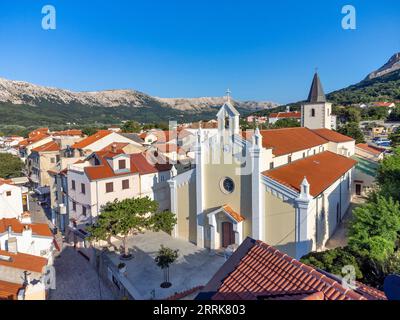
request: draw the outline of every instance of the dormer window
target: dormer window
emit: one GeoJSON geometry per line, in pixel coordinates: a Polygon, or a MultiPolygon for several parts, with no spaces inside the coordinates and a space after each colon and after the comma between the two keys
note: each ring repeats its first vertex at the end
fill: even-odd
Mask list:
{"type": "Polygon", "coordinates": [[[124,158],[123,160],[119,160],[118,163],[119,170],[123,170],[126,169],[126,161],[124,158]]]}

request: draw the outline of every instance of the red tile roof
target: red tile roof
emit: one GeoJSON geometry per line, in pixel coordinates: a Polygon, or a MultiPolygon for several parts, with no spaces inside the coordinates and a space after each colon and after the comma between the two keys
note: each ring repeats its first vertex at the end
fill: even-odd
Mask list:
{"type": "Polygon", "coordinates": [[[83,134],[81,130],[76,129],[72,129],[70,130],[58,131],[53,133],[53,135],[58,136],[82,136],[83,134]]]}
{"type": "Polygon", "coordinates": [[[299,192],[302,181],[306,177],[310,185],[310,194],[315,197],[319,195],[358,163],[357,161],[347,157],[333,153],[329,151],[325,151],[316,155],[308,157],[274,169],[263,172],[264,175],[278,182],[299,192]]]}
{"type": "Polygon", "coordinates": [[[113,131],[105,130],[101,130],[96,133],[72,145],[72,148],[79,149],[83,149],[101,139],[113,133],[113,131]]]}
{"type": "MultiPolygon", "coordinates": [[[[4,233],[7,232],[9,226],[11,226],[13,233],[17,233],[22,234],[22,233],[24,226],[18,219],[12,218],[14,219],[0,219],[0,233],[4,233]]],[[[34,235],[48,237],[53,237],[53,235],[48,225],[47,224],[33,223],[34,224],[29,224],[29,226],[32,230],[32,234],[34,235]]]]}
{"type": "Polygon", "coordinates": [[[85,167],[84,170],[90,180],[95,180],[104,179],[121,176],[134,174],[138,173],[142,175],[170,170],[172,166],[168,163],[164,164],[157,164],[153,165],[146,159],[145,155],[141,153],[129,155],[130,167],[130,171],[118,172],[116,173],[109,164],[106,159],[111,158],[118,155],[123,153],[116,153],[105,151],[101,152],[96,152],[95,154],[100,161],[100,165],[92,166],[85,167]]]}
{"type": "Polygon", "coordinates": [[[0,186],[4,184],[12,185],[14,184],[12,180],[0,178],[0,186]]]}
{"type": "Polygon", "coordinates": [[[123,153],[115,153],[107,151],[100,151],[95,153],[95,154],[100,162],[100,164],[95,166],[90,166],[83,168],[86,174],[90,180],[94,180],[105,179],[114,177],[130,175],[134,174],[138,172],[135,166],[132,166],[132,161],[131,163],[130,170],[121,172],[115,172],[108,162],[106,158],[112,158],[123,153]]]}
{"type": "Polygon", "coordinates": [[[0,280],[0,300],[4,299],[9,300],[17,300],[19,291],[24,288],[21,284],[12,283],[0,280]]]}
{"type": "Polygon", "coordinates": [[[240,222],[244,221],[245,219],[244,217],[235,211],[228,205],[224,205],[222,208],[226,213],[232,217],[235,221],[240,222]]]}
{"type": "Polygon", "coordinates": [[[55,141],[51,141],[45,144],[40,146],[33,149],[31,150],[34,152],[39,152],[37,153],[44,152],[55,152],[60,151],[60,146],[55,141]]]}
{"type": "Polygon", "coordinates": [[[376,102],[372,104],[375,106],[380,107],[389,107],[393,105],[393,102],[376,102]]]}
{"type": "Polygon", "coordinates": [[[296,260],[274,248],[262,242],[247,238],[207,284],[196,299],[229,300],[255,300],[259,299],[274,300],[291,300],[295,299],[306,300],[372,300],[385,299],[384,294],[378,291],[371,295],[364,295],[362,291],[358,292],[344,287],[333,276],[319,271],[296,260]]]}
{"type": "Polygon", "coordinates": [[[329,141],[338,143],[345,142],[354,141],[354,139],[352,138],[339,133],[332,130],[326,129],[314,129],[313,131],[317,134],[321,136],[323,138],[329,141]]]}
{"type": "Polygon", "coordinates": [[[375,155],[379,155],[383,153],[386,150],[381,148],[380,148],[363,143],[360,143],[356,145],[356,148],[358,148],[368,152],[375,155]]]}
{"type": "Polygon", "coordinates": [[[28,137],[31,138],[37,135],[44,134],[46,134],[46,136],[49,132],[49,128],[39,128],[33,131],[28,134],[28,137]]]}
{"type": "Polygon", "coordinates": [[[123,148],[130,144],[128,143],[123,143],[115,142],[110,144],[101,150],[102,151],[108,151],[113,152],[124,153],[123,148]]]}
{"type": "Polygon", "coordinates": [[[269,116],[269,118],[280,118],[278,119],[285,118],[291,118],[300,119],[301,117],[301,112],[279,112],[277,113],[271,113],[269,116]]]}
{"type": "Polygon", "coordinates": [[[176,144],[157,143],[153,145],[155,146],[153,147],[157,148],[157,150],[163,153],[180,152],[181,148],[176,145],[176,144]]]}
{"type": "Polygon", "coordinates": [[[19,142],[18,146],[22,147],[27,146],[31,144],[35,143],[45,138],[49,137],[49,135],[47,134],[42,133],[38,133],[38,134],[32,136],[19,142]]]}
{"type": "Polygon", "coordinates": [[[48,261],[46,258],[41,257],[27,254],[19,253],[14,254],[7,251],[0,250],[0,256],[11,257],[11,261],[7,261],[0,258],[0,265],[8,267],[31,271],[35,272],[42,273],[44,267],[47,265],[48,261]]]}
{"type": "MultiPolygon", "coordinates": [[[[298,151],[305,150],[310,148],[328,143],[328,141],[315,133],[311,130],[307,128],[301,127],[296,128],[287,128],[268,130],[259,130],[263,138],[262,144],[264,148],[272,148],[272,152],[275,156],[279,156],[292,153],[298,151]]],[[[254,131],[252,130],[250,131],[242,132],[242,136],[251,141],[254,131]]]]}
{"type": "MultiPolygon", "coordinates": [[[[131,156],[130,154],[131,160],[131,164],[133,164],[141,175],[149,174],[159,172],[167,171],[171,170],[172,166],[171,164],[167,163],[157,163],[153,164],[151,161],[146,158],[145,154],[132,154],[131,156]]],[[[165,160],[167,160],[166,157],[165,160]]]]}

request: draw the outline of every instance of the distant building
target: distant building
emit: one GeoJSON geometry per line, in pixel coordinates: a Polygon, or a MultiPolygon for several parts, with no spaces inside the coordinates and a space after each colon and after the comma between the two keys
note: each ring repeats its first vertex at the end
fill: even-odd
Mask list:
{"type": "Polygon", "coordinates": [[[278,120],[285,119],[290,119],[295,120],[299,122],[301,121],[301,112],[295,112],[285,111],[287,112],[283,112],[273,113],[269,115],[268,120],[269,124],[275,124],[278,120]]]}

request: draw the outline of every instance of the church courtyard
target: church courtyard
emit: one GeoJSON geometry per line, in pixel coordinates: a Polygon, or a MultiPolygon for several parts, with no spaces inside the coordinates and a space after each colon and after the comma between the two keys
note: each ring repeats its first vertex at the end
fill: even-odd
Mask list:
{"type": "MultiPolygon", "coordinates": [[[[200,248],[189,242],[172,237],[163,232],[147,232],[131,237],[128,241],[129,248],[134,257],[128,261],[123,261],[126,265],[126,271],[124,275],[118,274],[113,274],[118,279],[134,298],[138,300],[145,299],[165,299],[170,297],[177,293],[181,293],[206,284],[226,260],[222,254],[211,254],[209,250],[200,248]],[[170,280],[172,286],[166,289],[159,287],[163,280],[163,272],[156,264],[154,260],[161,245],[163,245],[169,248],[179,250],[179,256],[177,260],[170,268],[170,280]]],[[[106,252],[105,260],[110,261],[116,268],[121,262],[118,254],[114,252],[106,252]]],[[[110,286],[115,285],[111,281],[110,286]]],[[[121,244],[115,243],[117,246],[121,244]]]]}

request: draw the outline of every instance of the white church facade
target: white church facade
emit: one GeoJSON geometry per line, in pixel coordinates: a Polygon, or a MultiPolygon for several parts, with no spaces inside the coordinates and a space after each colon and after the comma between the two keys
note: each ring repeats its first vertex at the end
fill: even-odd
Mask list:
{"type": "Polygon", "coordinates": [[[171,210],[177,215],[177,224],[173,232],[174,236],[195,243],[197,246],[217,250],[232,245],[238,245],[248,236],[266,242],[293,257],[298,258],[311,251],[322,249],[327,241],[333,233],[348,209],[353,191],[353,173],[356,162],[349,157],[354,156],[355,141],[331,130],[331,104],[327,103],[317,74],[313,81],[308,101],[302,106],[302,127],[271,130],[257,130],[241,132],[239,125],[239,114],[229,100],[223,105],[218,114],[218,134],[211,136],[205,134],[199,128],[195,150],[195,168],[178,175],[169,181],[171,192],[171,210]]]}

